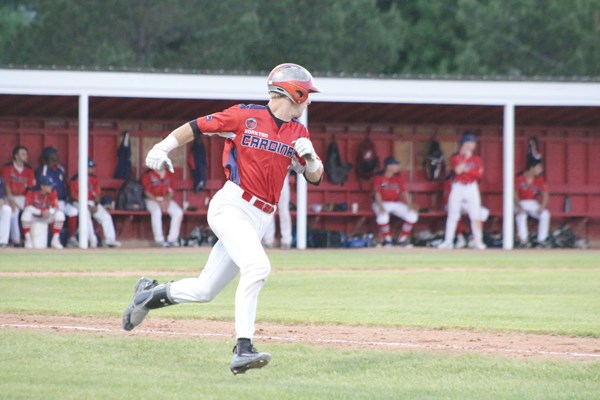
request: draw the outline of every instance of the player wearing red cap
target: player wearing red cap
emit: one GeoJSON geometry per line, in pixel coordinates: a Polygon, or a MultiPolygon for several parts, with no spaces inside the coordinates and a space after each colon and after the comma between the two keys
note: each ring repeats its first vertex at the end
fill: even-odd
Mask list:
{"type": "Polygon", "coordinates": [[[269,103],[265,106],[240,104],[220,112],[199,118],[179,127],[149,152],[146,159],[147,166],[155,170],[174,169],[168,155],[170,151],[191,141],[198,135],[219,135],[226,138],[222,160],[227,181],[223,187],[211,200],[208,212],[208,223],[218,239],[199,278],[185,279],[161,285],[144,277],[137,282],[133,300],[123,314],[123,329],[130,330],[142,322],[149,310],[179,303],[210,301],[240,273],[240,279],[235,297],[235,325],[237,342],[230,368],[235,375],[252,368],[261,368],[271,360],[270,354],[254,350],[253,342],[258,295],[270,273],[270,262],[260,242],[278,202],[284,180],[290,166],[314,185],[320,183],[324,167],[312,146],[307,129],[297,120],[310,103],[309,93],[319,92],[310,73],[304,68],[295,64],[283,64],[274,68],[268,78],[269,103]]]}

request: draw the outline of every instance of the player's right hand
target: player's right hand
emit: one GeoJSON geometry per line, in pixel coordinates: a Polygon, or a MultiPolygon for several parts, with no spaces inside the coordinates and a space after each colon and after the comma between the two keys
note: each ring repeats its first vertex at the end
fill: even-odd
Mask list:
{"type": "Polygon", "coordinates": [[[169,158],[167,152],[154,146],[148,153],[145,161],[147,167],[158,171],[164,168],[169,170],[170,172],[174,172],[174,168],[172,162],[169,158]]]}

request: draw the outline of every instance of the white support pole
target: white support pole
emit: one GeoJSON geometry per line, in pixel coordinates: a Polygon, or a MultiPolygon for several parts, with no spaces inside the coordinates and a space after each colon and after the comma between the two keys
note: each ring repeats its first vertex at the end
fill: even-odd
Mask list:
{"type": "Polygon", "coordinates": [[[503,145],[503,248],[509,250],[513,248],[514,242],[514,162],[515,140],[515,105],[510,103],[504,106],[503,145]]]}
{"type": "Polygon", "coordinates": [[[79,216],[79,247],[83,249],[88,248],[88,201],[88,150],[89,128],[89,96],[86,94],[81,94],[79,98],[78,145],[78,170],[79,190],[78,194],[79,216]]]}
{"type": "MultiPolygon", "coordinates": [[[[297,176],[297,183],[296,192],[297,196],[296,203],[296,247],[299,249],[306,249],[307,245],[307,182],[303,175],[299,174],[297,176]]],[[[307,116],[307,110],[305,110],[299,120],[304,126],[308,127],[307,116]]]]}

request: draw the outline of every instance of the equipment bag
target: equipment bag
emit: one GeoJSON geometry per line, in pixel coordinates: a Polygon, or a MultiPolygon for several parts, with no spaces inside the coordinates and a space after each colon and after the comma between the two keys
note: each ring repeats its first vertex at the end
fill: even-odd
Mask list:
{"type": "Polygon", "coordinates": [[[144,190],[142,186],[139,182],[132,179],[129,179],[124,183],[120,189],[118,194],[116,208],[121,210],[136,211],[146,210],[144,199],[144,190]]]}

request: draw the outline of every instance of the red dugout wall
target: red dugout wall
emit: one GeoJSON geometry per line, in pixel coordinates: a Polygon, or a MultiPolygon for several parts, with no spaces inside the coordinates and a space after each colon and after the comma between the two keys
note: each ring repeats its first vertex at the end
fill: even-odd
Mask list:
{"type": "MultiPolygon", "coordinates": [[[[327,145],[335,136],[345,161],[354,163],[359,144],[367,134],[374,141],[380,160],[393,153],[400,158],[405,167],[403,173],[420,206],[429,210],[430,218],[425,217],[422,223],[438,225],[442,214],[440,184],[426,182],[422,165],[430,139],[434,137],[441,142],[448,158],[458,137],[466,128],[480,132],[480,151],[486,171],[481,184],[483,203],[491,209],[493,215],[500,216],[502,205],[502,130],[501,126],[429,125],[353,125],[312,123],[310,129],[315,147],[321,156],[325,157],[327,145]]],[[[580,221],[584,216],[590,219],[584,232],[591,239],[600,238],[600,170],[597,166],[597,156],[600,152],[600,128],[562,127],[516,127],[515,169],[519,170],[524,166],[527,138],[534,135],[539,138],[546,165],[546,176],[551,192],[550,207],[553,217],[553,227],[564,221],[580,221]],[[571,211],[565,213],[564,204],[566,196],[570,197],[571,211]]],[[[150,146],[178,125],[171,122],[157,121],[102,121],[92,120],[90,130],[90,155],[98,164],[97,173],[107,191],[114,196],[121,182],[112,178],[117,159],[116,151],[124,131],[129,131],[132,138],[132,160],[135,174],[139,174],[143,157],[150,146]]],[[[19,144],[29,147],[32,167],[37,168],[42,148],[46,146],[56,146],[70,177],[77,170],[77,121],[69,119],[27,118],[0,118],[0,161],[5,162],[10,160],[12,148],[19,144]]],[[[363,231],[374,229],[370,211],[369,182],[357,180],[352,170],[345,185],[334,185],[325,181],[319,188],[309,187],[309,211],[311,204],[359,203],[359,213],[355,216],[366,222],[359,229],[363,231]]],[[[192,193],[189,169],[185,164],[186,151],[175,155],[176,172],[181,179],[177,197],[204,210],[206,197],[210,198],[223,182],[223,174],[220,164],[223,139],[205,137],[204,142],[207,147],[208,165],[208,181],[207,190],[199,194],[192,193]]],[[[309,226],[346,230],[350,233],[356,228],[357,218],[350,216],[342,218],[326,213],[309,216],[309,226]]],[[[181,233],[188,234],[185,230],[198,221],[190,221],[181,233]]],[[[134,230],[123,234],[137,234],[134,230]]]]}

